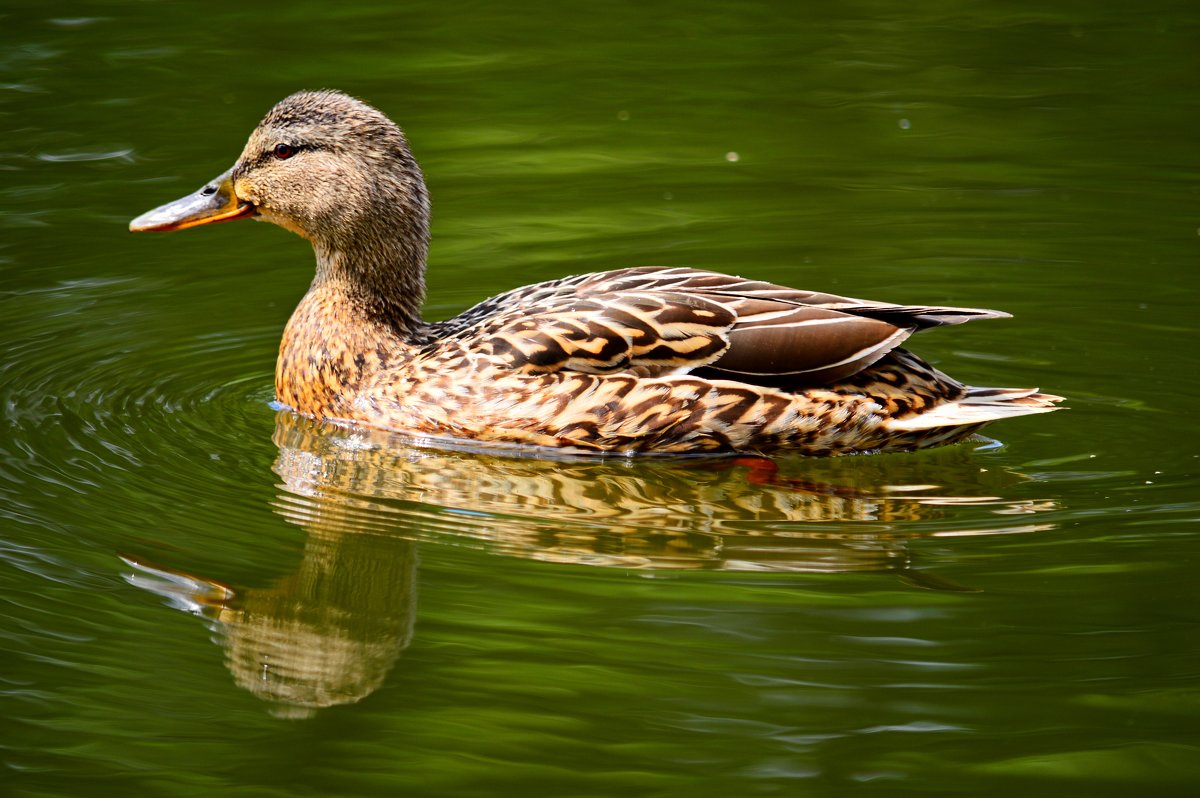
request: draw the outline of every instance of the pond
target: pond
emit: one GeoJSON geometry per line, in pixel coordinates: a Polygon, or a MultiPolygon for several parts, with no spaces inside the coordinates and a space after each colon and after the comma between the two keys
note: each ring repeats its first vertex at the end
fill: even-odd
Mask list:
{"type": "Polygon", "coordinates": [[[0,794],[13,796],[740,795],[1194,795],[1200,787],[1200,637],[1195,573],[1200,515],[1200,358],[1196,350],[1200,239],[1200,12],[1184,2],[1115,7],[767,3],[293,4],[284,7],[77,3],[65,9],[20,0],[0,13],[0,408],[0,794]],[[319,425],[273,406],[273,368],[282,326],[313,276],[310,246],[279,228],[244,222],[157,236],[128,234],[131,217],[194,189],[229,166],[263,112],[293,90],[328,87],[359,95],[403,124],[428,181],[434,209],[427,317],[445,318],[507,288],[571,274],[634,265],[686,265],[876,300],[1003,309],[1016,317],[921,333],[912,348],[972,385],[1036,386],[1067,397],[1067,411],[1003,422],[967,443],[909,454],[774,459],[774,465],[724,459],[560,459],[421,447],[382,432],[319,425]]]}

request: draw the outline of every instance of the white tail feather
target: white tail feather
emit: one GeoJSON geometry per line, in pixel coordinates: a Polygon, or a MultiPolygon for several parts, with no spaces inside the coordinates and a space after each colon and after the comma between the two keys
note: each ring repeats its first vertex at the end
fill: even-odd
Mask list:
{"type": "Polygon", "coordinates": [[[974,425],[1012,417],[1050,412],[1058,409],[1055,404],[1062,401],[1062,397],[1041,393],[1036,389],[982,388],[970,387],[966,396],[954,402],[945,403],[928,411],[897,419],[892,419],[887,422],[888,429],[899,431],[913,431],[946,427],[974,425]]]}

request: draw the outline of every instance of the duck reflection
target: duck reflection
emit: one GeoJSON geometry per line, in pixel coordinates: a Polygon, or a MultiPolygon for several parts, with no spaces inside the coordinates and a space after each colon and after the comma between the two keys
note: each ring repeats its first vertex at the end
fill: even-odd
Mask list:
{"type": "Polygon", "coordinates": [[[303,716],[319,708],[357,701],[376,690],[412,638],[415,618],[419,542],[468,544],[508,556],[585,565],[631,568],[809,572],[890,571],[921,587],[950,590],[967,589],[912,568],[908,542],[917,537],[1030,532],[1051,527],[1028,517],[1053,507],[1052,503],[1000,498],[1025,477],[1010,472],[981,470],[969,447],[953,447],[915,455],[792,460],[788,467],[799,476],[781,476],[774,462],[759,458],[715,459],[532,459],[515,454],[427,448],[378,431],[340,428],[280,412],[274,438],[279,450],[274,469],[282,481],[274,509],[309,533],[297,572],[266,588],[235,588],[128,556],[128,581],[213,622],[236,683],[274,705],[277,714],[303,716]],[[962,506],[982,508],[982,512],[960,512],[962,506]],[[966,527],[953,519],[969,514],[966,527]]]}

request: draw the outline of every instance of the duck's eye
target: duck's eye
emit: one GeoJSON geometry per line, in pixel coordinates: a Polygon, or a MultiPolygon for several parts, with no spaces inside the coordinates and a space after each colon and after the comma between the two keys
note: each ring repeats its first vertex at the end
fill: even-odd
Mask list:
{"type": "Polygon", "coordinates": [[[297,151],[297,147],[287,144],[281,143],[274,146],[273,153],[277,159],[282,160],[292,157],[297,151]]]}

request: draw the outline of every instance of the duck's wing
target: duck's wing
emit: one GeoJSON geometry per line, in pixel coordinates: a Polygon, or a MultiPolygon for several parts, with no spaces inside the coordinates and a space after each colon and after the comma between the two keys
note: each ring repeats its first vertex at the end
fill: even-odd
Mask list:
{"type": "Polygon", "coordinates": [[[709,295],[722,301],[733,302],[735,309],[741,304],[764,300],[799,306],[820,308],[884,321],[900,327],[910,327],[916,330],[963,323],[970,320],[992,318],[1009,318],[1011,314],[990,309],[896,304],[797,289],[710,271],[676,267],[638,267],[596,274],[579,284],[579,291],[614,290],[661,290],[709,295]]]}
{"type": "Polygon", "coordinates": [[[503,367],[535,374],[566,370],[602,374],[634,369],[644,374],[689,373],[769,385],[820,385],[843,379],[874,363],[919,328],[1008,314],[985,310],[895,305],[788,288],[717,273],[690,269],[645,267],[567,278],[510,292],[480,304],[446,325],[470,350],[495,358],[503,367]]]}
{"type": "Polygon", "coordinates": [[[715,362],[700,371],[703,375],[771,385],[822,385],[842,380],[873,364],[917,330],[980,319],[1010,317],[1005,312],[986,309],[896,304],[797,289],[715,272],[686,268],[641,267],[598,274],[578,285],[579,292],[618,293],[628,290],[678,293],[706,298],[728,307],[738,318],[727,334],[731,347],[715,362]]]}

